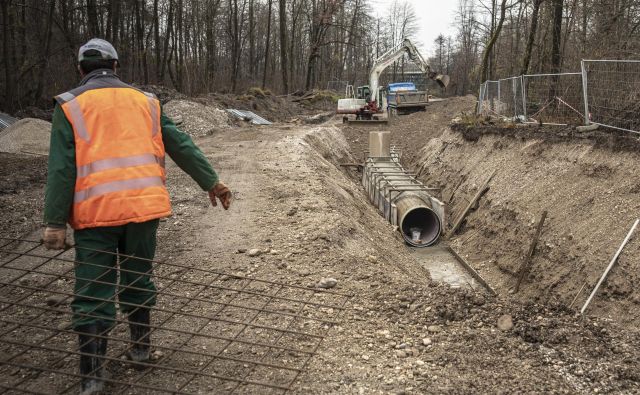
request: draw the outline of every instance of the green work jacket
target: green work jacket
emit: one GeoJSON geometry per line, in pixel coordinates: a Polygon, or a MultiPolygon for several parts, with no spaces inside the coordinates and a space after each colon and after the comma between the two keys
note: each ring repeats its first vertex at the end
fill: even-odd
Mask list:
{"type": "MultiPolygon", "coordinates": [[[[44,225],[65,226],[68,221],[72,208],[76,178],[75,143],[73,129],[60,106],[56,105],[53,113],[47,180],[45,196],[44,219],[44,225]]],[[[179,167],[195,180],[198,185],[205,191],[210,190],[218,181],[218,176],[200,149],[195,145],[190,136],[180,131],[172,120],[161,113],[162,138],[166,153],[179,167]]]]}

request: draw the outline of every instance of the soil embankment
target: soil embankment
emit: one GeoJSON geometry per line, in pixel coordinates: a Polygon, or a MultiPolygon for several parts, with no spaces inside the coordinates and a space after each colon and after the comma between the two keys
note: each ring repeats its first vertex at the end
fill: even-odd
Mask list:
{"type": "MultiPolygon", "coordinates": [[[[490,174],[495,171],[488,193],[480,201],[479,207],[472,212],[451,242],[501,294],[523,302],[556,303],[561,306],[569,306],[582,286],[586,284],[572,308],[580,308],[640,212],[640,174],[638,170],[640,143],[630,136],[607,130],[579,134],[569,127],[494,125],[477,126],[460,124],[449,127],[449,121],[462,111],[473,112],[473,98],[452,98],[444,103],[434,103],[426,113],[416,113],[392,123],[392,143],[402,148],[404,165],[415,170],[426,184],[442,187],[442,198],[448,203],[449,223],[454,221],[490,174]],[[528,249],[538,221],[544,209],[549,212],[531,267],[530,274],[516,295],[509,295],[528,249]]],[[[640,253],[640,237],[636,236],[625,249],[616,267],[589,309],[589,313],[636,326],[640,319],[640,293],[634,285],[639,281],[640,253]]],[[[366,136],[353,128],[346,127],[345,131],[356,150],[361,148],[366,136]]]]}

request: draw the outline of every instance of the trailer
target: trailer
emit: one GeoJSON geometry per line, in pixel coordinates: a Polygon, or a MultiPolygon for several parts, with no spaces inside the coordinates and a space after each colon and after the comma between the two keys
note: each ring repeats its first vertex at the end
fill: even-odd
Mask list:
{"type": "Polygon", "coordinates": [[[398,115],[402,115],[419,111],[424,111],[429,101],[429,94],[425,91],[418,91],[413,82],[391,83],[389,84],[386,90],[387,111],[390,117],[398,115]]]}

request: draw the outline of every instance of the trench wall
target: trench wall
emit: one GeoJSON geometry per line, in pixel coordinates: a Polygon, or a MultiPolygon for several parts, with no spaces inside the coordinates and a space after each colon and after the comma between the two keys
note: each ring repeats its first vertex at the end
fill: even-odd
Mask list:
{"type": "MultiPolygon", "coordinates": [[[[465,224],[451,242],[452,246],[463,254],[500,293],[508,295],[516,280],[516,274],[526,254],[537,223],[543,210],[549,212],[533,261],[530,273],[515,298],[533,302],[557,301],[561,305],[569,306],[583,284],[587,284],[572,308],[579,310],[636,218],[640,217],[640,151],[635,140],[629,138],[617,139],[603,132],[590,136],[578,136],[566,131],[495,129],[488,128],[459,130],[444,128],[438,136],[427,139],[413,164],[421,173],[421,177],[427,184],[443,186],[442,198],[449,203],[449,219],[452,223],[490,173],[496,170],[489,192],[481,199],[479,207],[468,216],[465,224]]],[[[627,246],[600,292],[590,306],[589,312],[624,322],[639,322],[640,291],[638,287],[640,260],[640,235],[636,235],[627,246]]]]}

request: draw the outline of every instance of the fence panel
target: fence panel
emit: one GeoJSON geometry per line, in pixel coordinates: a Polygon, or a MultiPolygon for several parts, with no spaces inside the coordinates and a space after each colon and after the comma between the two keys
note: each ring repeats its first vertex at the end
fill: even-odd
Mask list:
{"type": "Polygon", "coordinates": [[[496,112],[498,105],[500,89],[499,88],[499,81],[486,81],[481,89],[482,96],[480,102],[479,109],[479,113],[487,115],[501,115],[496,112]]]}
{"type": "Polygon", "coordinates": [[[524,118],[525,114],[523,80],[523,76],[518,76],[499,80],[499,91],[497,109],[496,111],[499,115],[510,118],[524,118]]]}
{"type": "Polygon", "coordinates": [[[584,106],[588,114],[587,123],[594,123],[599,125],[636,133],[640,133],[640,60],[585,60],[582,63],[582,77],[584,81],[584,106]]]}
{"type": "Polygon", "coordinates": [[[561,73],[559,74],[543,74],[525,75],[524,78],[526,101],[526,114],[527,118],[537,121],[573,124],[582,123],[584,118],[584,112],[582,86],[582,78],[581,73],[561,73]]]}
{"type": "Polygon", "coordinates": [[[349,81],[333,80],[327,82],[327,88],[325,89],[330,90],[336,92],[341,95],[344,95],[346,86],[349,85],[349,81]]]}

